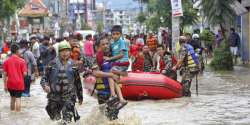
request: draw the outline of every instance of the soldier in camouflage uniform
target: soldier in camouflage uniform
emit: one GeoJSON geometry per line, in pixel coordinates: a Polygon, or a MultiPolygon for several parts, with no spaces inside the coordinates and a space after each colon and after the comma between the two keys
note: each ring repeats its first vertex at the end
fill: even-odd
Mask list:
{"type": "Polygon", "coordinates": [[[190,89],[192,80],[198,71],[198,65],[193,61],[197,59],[190,59],[190,55],[191,56],[188,48],[188,44],[186,44],[187,40],[185,36],[181,36],[179,42],[181,47],[179,51],[179,58],[177,64],[171,69],[175,71],[176,71],[177,68],[181,68],[182,70],[182,75],[181,73],[182,79],[182,81],[181,81],[183,88],[183,95],[186,96],[191,96],[191,92],[190,89]]]}
{"type": "Polygon", "coordinates": [[[78,100],[80,104],[81,104],[83,100],[82,93],[82,86],[80,81],[79,83],[79,73],[78,73],[74,63],[70,58],[70,52],[71,48],[69,43],[65,41],[66,42],[61,42],[59,45],[59,56],[57,57],[49,63],[46,69],[45,74],[42,78],[41,83],[42,86],[45,92],[47,92],[48,103],[46,107],[46,110],[48,114],[52,120],[60,120],[61,118],[61,114],[62,112],[63,121],[65,124],[71,122],[73,116],[75,121],[80,119],[80,117],[77,112],[75,107],[76,99],[78,96],[78,100]]]}

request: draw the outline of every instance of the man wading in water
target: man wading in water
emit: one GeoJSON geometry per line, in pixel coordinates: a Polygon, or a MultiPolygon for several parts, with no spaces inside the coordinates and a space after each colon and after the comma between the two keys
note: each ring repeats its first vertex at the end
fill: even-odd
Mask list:
{"type": "Polygon", "coordinates": [[[174,71],[176,71],[177,68],[183,68],[182,79],[181,84],[182,82],[183,90],[183,96],[191,96],[191,92],[190,89],[192,80],[197,73],[199,73],[199,67],[198,69],[199,60],[197,56],[195,54],[193,47],[191,45],[187,44],[187,40],[185,36],[181,36],[180,39],[179,43],[181,47],[181,49],[179,51],[179,58],[177,64],[171,69],[174,71]]]}
{"type": "Polygon", "coordinates": [[[41,81],[41,84],[45,92],[47,92],[48,103],[46,107],[46,110],[48,114],[52,120],[60,120],[61,118],[61,114],[62,112],[63,120],[63,124],[67,124],[67,123],[71,122],[73,116],[75,121],[80,119],[80,117],[77,112],[75,107],[76,97],[78,97],[79,103],[82,104],[82,92],[81,94],[77,94],[79,90],[78,87],[81,87],[80,82],[75,82],[77,77],[76,74],[78,74],[76,68],[74,67],[75,65],[71,59],[70,60],[71,47],[69,43],[65,41],[64,41],[59,44],[59,56],[57,57],[49,63],[46,69],[46,72],[41,81]]]}

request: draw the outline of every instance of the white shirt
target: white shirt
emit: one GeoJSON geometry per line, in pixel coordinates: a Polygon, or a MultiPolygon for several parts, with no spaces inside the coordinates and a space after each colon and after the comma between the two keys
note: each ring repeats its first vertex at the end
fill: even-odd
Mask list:
{"type": "Polygon", "coordinates": [[[32,51],[35,57],[35,58],[39,58],[40,57],[39,44],[38,42],[35,42],[32,47],[32,51]]]}
{"type": "Polygon", "coordinates": [[[54,44],[53,47],[54,48],[56,52],[56,56],[60,55],[59,54],[59,42],[58,42],[54,44]]]}

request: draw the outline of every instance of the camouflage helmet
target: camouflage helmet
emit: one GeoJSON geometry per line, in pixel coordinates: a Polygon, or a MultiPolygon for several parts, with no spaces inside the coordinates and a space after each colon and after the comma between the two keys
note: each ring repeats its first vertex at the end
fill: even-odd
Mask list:
{"type": "Polygon", "coordinates": [[[64,49],[71,49],[71,48],[70,44],[66,41],[63,41],[59,43],[58,50],[60,51],[64,49]]]}

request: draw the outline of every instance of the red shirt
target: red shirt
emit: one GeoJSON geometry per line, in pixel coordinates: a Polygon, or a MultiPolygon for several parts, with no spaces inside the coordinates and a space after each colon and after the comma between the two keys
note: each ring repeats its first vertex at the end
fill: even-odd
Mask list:
{"type": "Polygon", "coordinates": [[[142,54],[138,53],[136,57],[136,59],[134,63],[132,65],[132,71],[144,71],[144,56],[142,54]]]}
{"type": "Polygon", "coordinates": [[[130,56],[134,56],[134,57],[138,54],[139,48],[139,46],[135,44],[134,44],[130,46],[130,56]]]}
{"type": "Polygon", "coordinates": [[[98,50],[96,55],[96,59],[99,67],[101,67],[103,63],[103,62],[104,58],[103,60],[104,54],[101,50],[98,50]]]}
{"type": "Polygon", "coordinates": [[[27,72],[27,64],[26,64],[24,59],[21,58],[16,55],[13,55],[7,59],[3,64],[3,67],[4,73],[5,71],[8,77],[7,82],[7,87],[8,89],[17,90],[24,90],[24,72],[27,72]]]}
{"type": "Polygon", "coordinates": [[[9,46],[5,43],[4,42],[2,53],[9,53],[7,52],[11,50],[10,49],[9,46]]]}

